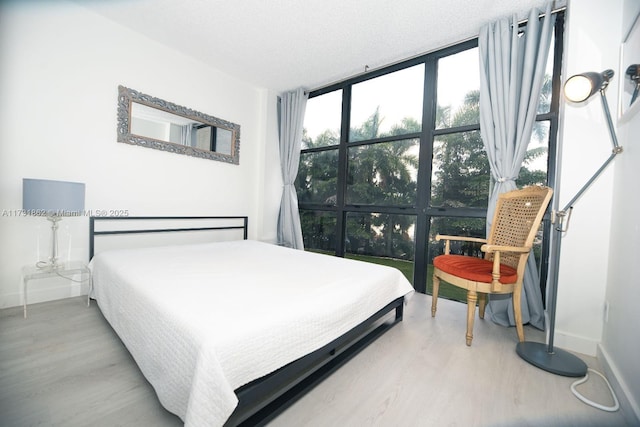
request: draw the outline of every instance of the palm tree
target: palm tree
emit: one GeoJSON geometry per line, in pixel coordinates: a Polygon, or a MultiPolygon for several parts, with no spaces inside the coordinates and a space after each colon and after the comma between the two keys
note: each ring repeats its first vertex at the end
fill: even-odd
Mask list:
{"type": "MultiPolygon", "coordinates": [[[[317,151],[302,155],[296,185],[300,201],[334,205],[339,202],[349,204],[395,206],[415,206],[417,189],[416,176],[418,165],[416,140],[402,139],[402,135],[419,132],[423,126],[414,118],[404,118],[384,134],[380,128],[384,120],[378,107],[360,127],[349,129],[350,142],[364,142],[385,137],[399,137],[390,141],[352,145],[347,148],[347,176],[345,201],[337,201],[337,183],[339,132],[327,130],[313,140],[304,132],[303,144],[306,148],[335,147],[329,150],[317,151]]],[[[490,170],[479,130],[438,135],[433,148],[433,171],[431,191],[431,206],[485,207],[488,199],[490,170]]],[[[414,217],[409,215],[358,214],[350,212],[347,216],[347,234],[351,240],[353,251],[362,248],[366,253],[413,257],[413,241],[408,231],[414,223],[414,217]]],[[[448,106],[436,106],[436,128],[441,129],[479,123],[479,90],[467,92],[462,106],[455,112],[448,106]]],[[[484,220],[441,218],[432,218],[432,230],[444,233],[463,230],[470,235],[484,235],[484,220]]],[[[546,154],[546,147],[537,147],[528,151],[517,184],[545,183],[546,171],[530,169],[534,160],[546,154]]],[[[551,79],[546,75],[539,111],[547,111],[551,96],[551,79]]],[[[314,218],[303,218],[303,234],[318,232],[310,227],[317,226],[314,218]]],[[[544,140],[547,136],[546,127],[539,126],[534,129],[534,138],[544,140]]],[[[332,226],[325,222],[324,233],[332,226]]]]}

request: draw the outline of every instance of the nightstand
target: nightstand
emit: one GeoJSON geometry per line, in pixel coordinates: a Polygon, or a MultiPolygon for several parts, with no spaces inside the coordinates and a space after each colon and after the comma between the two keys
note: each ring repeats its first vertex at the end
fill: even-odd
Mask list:
{"type": "Polygon", "coordinates": [[[72,261],[60,264],[57,268],[45,267],[41,268],[34,265],[27,265],[22,268],[23,288],[24,301],[23,306],[23,310],[24,318],[27,318],[27,306],[28,302],[27,297],[29,281],[39,279],[59,277],[81,283],[88,282],[90,285],[91,272],[86,264],[81,261],[72,261]],[[77,275],[79,278],[75,279],[77,275]]]}

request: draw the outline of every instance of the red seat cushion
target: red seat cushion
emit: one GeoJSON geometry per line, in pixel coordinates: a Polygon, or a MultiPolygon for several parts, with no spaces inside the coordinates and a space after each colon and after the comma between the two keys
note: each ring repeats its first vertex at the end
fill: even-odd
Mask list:
{"type": "MultiPolygon", "coordinates": [[[[492,279],[493,262],[491,261],[475,257],[459,255],[441,255],[434,258],[433,265],[440,270],[455,276],[469,280],[479,282],[490,283],[492,279]]],[[[516,283],[517,279],[517,270],[501,263],[500,268],[500,282],[504,284],[516,283]]]]}

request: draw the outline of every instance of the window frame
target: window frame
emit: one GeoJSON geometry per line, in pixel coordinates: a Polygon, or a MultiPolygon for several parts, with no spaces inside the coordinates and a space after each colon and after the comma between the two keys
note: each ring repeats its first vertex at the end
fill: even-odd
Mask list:
{"type": "MultiPolygon", "coordinates": [[[[373,214],[371,213],[409,215],[415,215],[414,289],[425,294],[427,286],[427,264],[430,224],[432,217],[453,217],[486,218],[486,208],[459,208],[430,206],[433,146],[437,136],[480,130],[480,125],[476,124],[437,129],[435,125],[437,106],[437,72],[439,59],[470,49],[478,48],[478,37],[451,46],[357,76],[311,91],[309,99],[342,89],[341,124],[339,141],[337,145],[303,149],[300,153],[307,153],[330,150],[338,150],[338,161],[336,199],[335,205],[312,203],[299,203],[299,211],[334,211],[336,218],[336,241],[335,256],[345,257],[346,218],[348,213],[373,214]],[[351,89],[353,85],[420,64],[424,63],[423,105],[421,131],[401,135],[349,142],[350,129],[351,89]],[[358,146],[411,139],[419,139],[419,152],[415,203],[411,206],[363,205],[346,203],[347,175],[348,171],[347,156],[349,148],[358,146]]],[[[549,112],[536,115],[536,121],[549,121],[549,130],[547,176],[547,185],[555,189],[557,154],[558,125],[564,28],[564,9],[556,12],[556,21],[554,30],[553,61],[551,100],[549,112]]],[[[550,219],[547,211],[544,221],[540,285],[544,299],[549,258],[550,219]]]]}

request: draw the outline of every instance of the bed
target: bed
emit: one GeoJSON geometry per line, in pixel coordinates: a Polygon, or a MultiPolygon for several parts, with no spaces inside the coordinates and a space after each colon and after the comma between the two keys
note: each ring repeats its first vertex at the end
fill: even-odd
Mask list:
{"type": "MultiPolygon", "coordinates": [[[[240,226],[188,227],[167,229],[171,231],[184,231],[241,229],[242,238],[223,242],[203,242],[142,248],[110,249],[94,254],[96,239],[102,236],[163,232],[168,230],[126,226],[124,230],[99,231],[97,224],[113,219],[90,218],[92,287],[90,294],[154,388],[162,405],[190,426],[253,425],[264,423],[401,319],[404,300],[412,294],[413,288],[398,269],[287,248],[247,239],[247,218],[240,217],[245,222],[240,226]]],[[[135,223],[142,217],[128,217],[127,224],[135,223]]]]}

